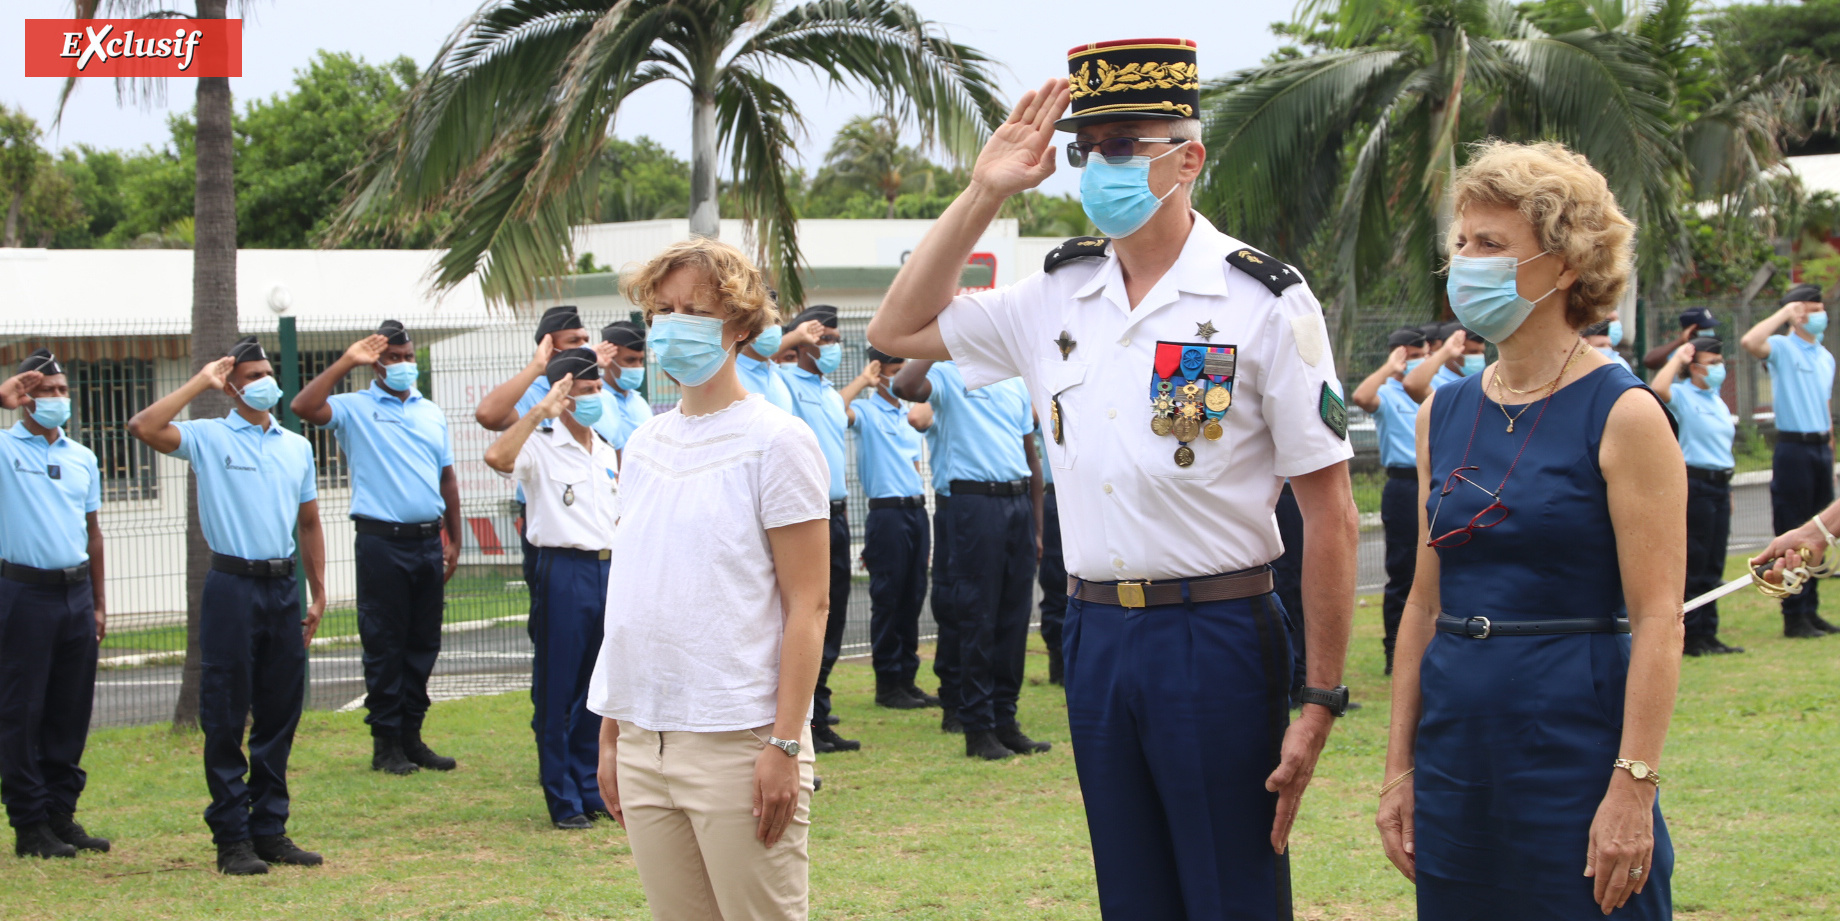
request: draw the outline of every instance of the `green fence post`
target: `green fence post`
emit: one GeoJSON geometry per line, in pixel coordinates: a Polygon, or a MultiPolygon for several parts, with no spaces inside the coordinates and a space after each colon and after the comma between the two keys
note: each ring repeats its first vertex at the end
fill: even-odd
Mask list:
{"type": "MultiPolygon", "coordinates": [[[[297,434],[302,434],[303,422],[297,415],[293,413],[289,404],[291,397],[299,392],[302,382],[297,336],[296,319],[291,316],[281,316],[278,322],[278,330],[280,361],[279,366],[280,383],[285,397],[280,404],[280,422],[283,427],[297,434]]],[[[304,578],[297,580],[303,618],[307,603],[306,581],[304,578]]],[[[310,696],[310,655],[303,667],[304,693],[310,696]]],[[[298,548],[298,531],[296,527],[295,537],[298,548]]]]}

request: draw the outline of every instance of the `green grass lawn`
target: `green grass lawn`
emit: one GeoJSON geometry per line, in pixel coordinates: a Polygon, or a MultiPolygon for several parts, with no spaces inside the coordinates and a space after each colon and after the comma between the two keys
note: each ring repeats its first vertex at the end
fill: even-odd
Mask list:
{"type": "MultiPolygon", "coordinates": [[[[225,879],[213,873],[197,735],[175,736],[158,727],[98,732],[85,759],[91,782],[82,817],[92,831],[115,838],[113,854],[52,862],[0,858],[0,919],[351,919],[647,918],[631,856],[616,826],[568,835],[549,829],[536,783],[527,697],[515,694],[436,705],[428,731],[439,748],[462,759],[459,772],[392,778],[368,771],[368,739],[359,714],[309,713],[293,757],[294,837],[329,858],[320,870],[282,868],[263,878],[225,879]]],[[[1059,689],[1040,683],[1046,664],[1036,648],[1022,702],[1025,729],[1057,744],[1052,753],[993,765],[963,758],[961,739],[937,733],[937,711],[893,712],[872,707],[872,674],[864,663],[843,663],[833,675],[845,734],[865,741],[864,752],[820,757],[824,785],[813,806],[813,916],[822,919],[1096,919],[1090,856],[1059,689]]],[[[1829,919],[1840,916],[1840,802],[1828,770],[1840,757],[1840,639],[1784,641],[1774,605],[1749,592],[1724,606],[1724,639],[1751,649],[1743,656],[1687,660],[1667,755],[1663,804],[1679,855],[1673,891],[1678,915],[1694,919],[1829,919]]],[[[1359,608],[1348,682],[1366,706],[1340,723],[1304,806],[1293,847],[1298,916],[1309,920],[1411,918],[1411,887],[1384,861],[1371,820],[1385,742],[1387,683],[1381,672],[1378,601],[1370,598],[1359,608]]],[[[1840,586],[1831,586],[1828,618],[1840,609],[1840,586]]]]}

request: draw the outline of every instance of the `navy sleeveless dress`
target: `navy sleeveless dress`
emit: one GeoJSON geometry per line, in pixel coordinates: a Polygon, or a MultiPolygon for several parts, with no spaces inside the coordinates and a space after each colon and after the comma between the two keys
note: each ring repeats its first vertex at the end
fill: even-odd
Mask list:
{"type": "MultiPolygon", "coordinates": [[[[1609,784],[1619,749],[1631,636],[1613,633],[1471,638],[1438,632],[1425,653],[1421,669],[1423,708],[1417,739],[1414,783],[1418,909],[1420,921],[1553,921],[1603,917],[1592,898],[1593,880],[1583,876],[1591,823],[1609,784]]],[[[1429,426],[1432,484],[1426,514],[1437,511],[1432,537],[1463,527],[1493,501],[1483,490],[1497,490],[1510,513],[1499,525],[1474,531],[1468,544],[1440,550],[1442,611],[1458,617],[1483,616],[1495,621],[1625,616],[1620,572],[1598,452],[1608,413],[1625,391],[1644,386],[1628,369],[1609,364],[1557,391],[1547,406],[1529,405],[1508,434],[1501,406],[1483,396],[1480,374],[1442,387],[1436,393],[1429,426]],[[1464,474],[1478,487],[1460,482],[1437,510],[1440,488],[1454,467],[1477,466],[1464,474]]],[[[1654,821],[1655,852],[1645,891],[1609,917],[1617,919],[1670,919],[1673,852],[1657,799],[1654,821]]]]}

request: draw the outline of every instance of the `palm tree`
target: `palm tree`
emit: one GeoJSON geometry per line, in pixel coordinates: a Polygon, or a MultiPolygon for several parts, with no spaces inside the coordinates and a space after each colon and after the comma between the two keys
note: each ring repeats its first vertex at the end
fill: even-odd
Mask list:
{"type": "MultiPolygon", "coordinates": [[[[190,343],[194,372],[206,362],[226,354],[239,333],[236,303],[236,218],[233,170],[232,95],[227,77],[202,77],[196,81],[196,175],[194,213],[194,285],[190,343]]],[[[197,728],[201,669],[199,638],[202,587],[210,566],[210,553],[199,522],[195,477],[188,468],[186,554],[187,592],[186,651],[173,722],[174,731],[197,728]]],[[[155,9],[145,0],[73,0],[74,18],[185,18],[181,13],[155,9]]],[[[152,103],[163,99],[163,85],[154,80],[117,80],[118,98],[152,103]]],[[[192,403],[195,418],[228,413],[228,396],[210,390],[192,403]]],[[[228,0],[195,0],[195,19],[226,19],[228,0]]],[[[67,80],[59,100],[59,118],[76,84],[74,78],[67,80]]]]}
{"type": "Polygon", "coordinates": [[[495,0],[461,26],[437,55],[384,142],[361,170],[340,224],[346,231],[451,209],[453,217],[434,284],[450,288],[477,273],[487,297],[513,302],[531,299],[541,279],[564,274],[570,261],[570,231],[589,211],[596,157],[622,101],[635,90],[659,82],[675,82],[690,90],[692,140],[691,231],[704,237],[718,234],[718,163],[725,152],[732,193],[786,302],[797,304],[802,296],[792,191],[787,184],[790,153],[805,124],[789,92],[772,79],[775,69],[802,69],[827,78],[832,86],[867,89],[895,117],[956,154],[969,154],[1005,115],[984,55],[955,42],[901,0],[814,0],[784,9],[773,0],[495,0]]]}
{"type": "Polygon", "coordinates": [[[900,194],[917,180],[926,181],[932,178],[931,165],[912,147],[901,143],[900,124],[892,116],[860,116],[850,120],[839,130],[826,156],[824,167],[813,185],[820,189],[836,186],[867,191],[884,199],[887,204],[886,218],[895,217],[895,203],[900,194]]]}
{"type": "Polygon", "coordinates": [[[4,240],[0,244],[11,249],[20,245],[19,222],[27,195],[40,168],[43,155],[37,142],[41,133],[36,121],[22,111],[14,112],[0,104],[0,191],[4,191],[8,198],[4,227],[4,240]]]}

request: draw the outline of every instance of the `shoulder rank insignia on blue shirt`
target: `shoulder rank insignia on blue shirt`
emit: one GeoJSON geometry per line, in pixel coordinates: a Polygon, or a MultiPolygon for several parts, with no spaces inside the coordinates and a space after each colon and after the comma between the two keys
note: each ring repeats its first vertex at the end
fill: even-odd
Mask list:
{"type": "Polygon", "coordinates": [[[1287,288],[1301,281],[1301,277],[1289,266],[1264,253],[1248,248],[1240,248],[1227,255],[1226,260],[1231,266],[1255,278],[1275,295],[1282,295],[1287,288]]]}
{"type": "Polygon", "coordinates": [[[1043,267],[1043,272],[1051,272],[1068,261],[1088,257],[1105,257],[1109,250],[1110,238],[1081,236],[1072,238],[1057,246],[1046,255],[1043,267]]]}

